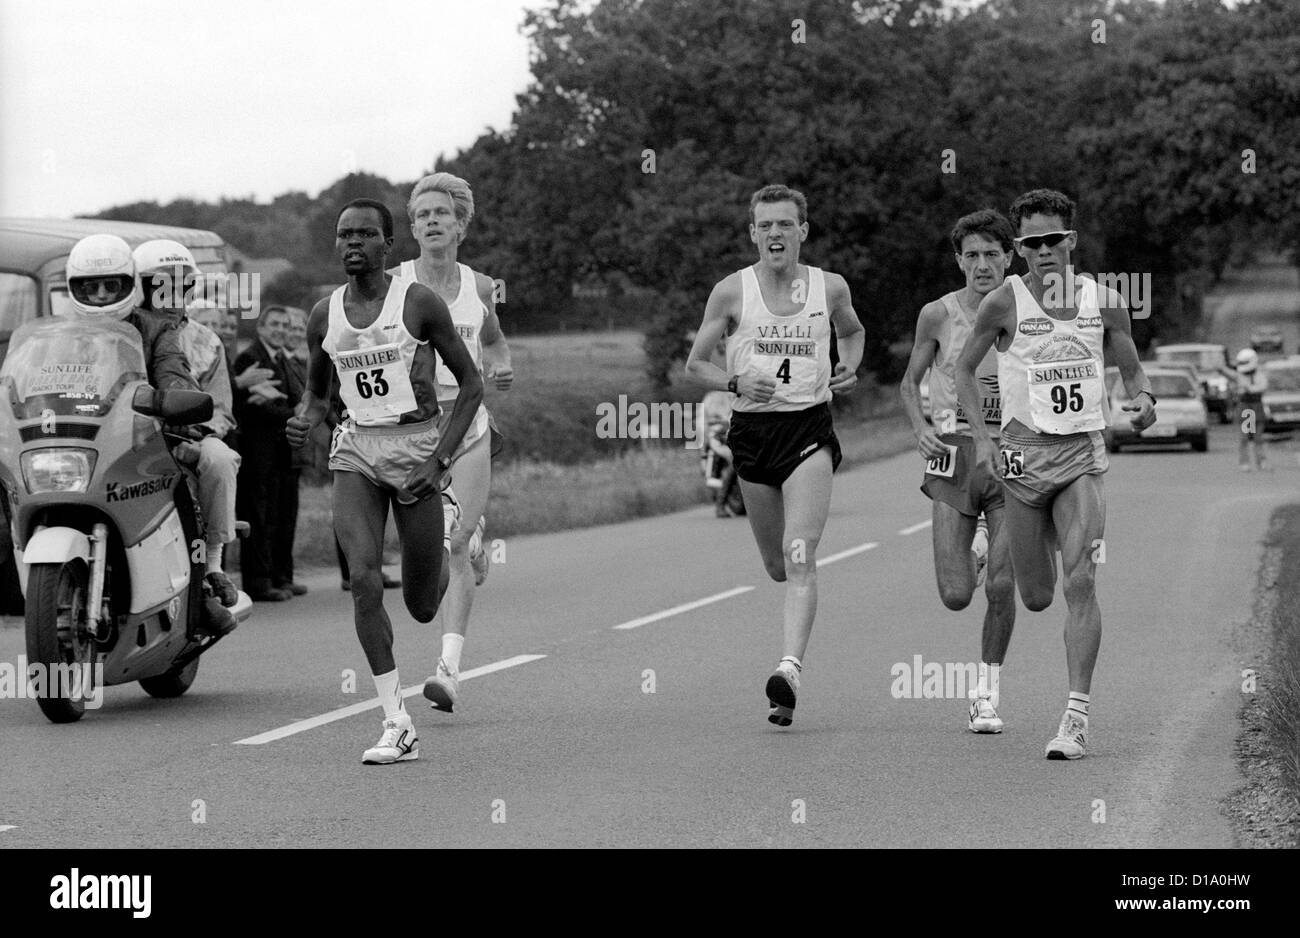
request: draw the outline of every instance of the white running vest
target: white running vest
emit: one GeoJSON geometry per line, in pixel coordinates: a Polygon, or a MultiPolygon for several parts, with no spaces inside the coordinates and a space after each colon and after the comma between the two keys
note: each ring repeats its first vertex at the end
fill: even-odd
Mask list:
{"type": "Polygon", "coordinates": [[[379,315],[374,322],[363,329],[356,329],[347,320],[343,299],[347,285],[338,287],[330,297],[328,330],[321,347],[332,357],[339,378],[341,397],[351,419],[359,426],[398,425],[401,415],[417,409],[417,402],[410,376],[417,349],[427,344],[416,339],[406,329],[403,319],[407,291],[412,281],[394,277],[379,315]]]}
{"type": "MultiPolygon", "coordinates": [[[[941,297],[948,315],[946,321],[939,334],[938,347],[930,370],[929,389],[932,421],[939,432],[946,432],[946,411],[956,418],[953,432],[970,435],[970,425],[957,398],[955,379],[956,362],[973,330],[973,318],[964,311],[958,298],[958,290],[941,297]]],[[[998,361],[996,349],[991,346],[975,371],[981,397],[983,423],[999,425],[1001,421],[1001,398],[999,390],[998,361]]]]}
{"type": "Polygon", "coordinates": [[[1019,275],[1008,278],[1015,299],[1016,325],[1009,348],[998,356],[998,374],[1002,395],[1002,428],[1014,419],[1037,432],[1060,435],[1105,429],[1110,414],[1104,385],[1103,322],[1097,299],[1097,283],[1090,278],[1074,275],[1079,288],[1074,319],[1058,320],[1047,316],[1019,275]]]}
{"type": "Polygon", "coordinates": [[[754,268],[748,266],[741,271],[742,301],[740,320],[735,333],[726,338],[728,373],[734,375],[756,372],[767,375],[777,382],[770,402],[759,403],[742,396],[736,396],[734,410],[744,412],[765,412],[801,410],[829,401],[831,331],[823,270],[808,265],[807,299],[802,310],[789,316],[776,316],[766,307],[754,268]]]}
{"type": "MultiPolygon", "coordinates": [[[[458,294],[448,305],[455,328],[469,351],[477,367],[481,368],[482,359],[480,334],[488,315],[488,310],[477,293],[476,279],[473,270],[463,263],[458,263],[460,285],[458,294]]],[[[440,400],[454,399],[458,386],[455,376],[439,357],[436,371],[440,400]]],[[[418,282],[414,260],[407,260],[400,265],[398,277],[418,282]]]]}

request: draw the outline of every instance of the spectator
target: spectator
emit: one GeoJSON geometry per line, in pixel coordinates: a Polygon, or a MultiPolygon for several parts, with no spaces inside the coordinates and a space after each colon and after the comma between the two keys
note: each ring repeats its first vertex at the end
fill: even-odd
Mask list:
{"type": "Polygon", "coordinates": [[[291,564],[286,568],[283,552],[287,543],[291,552],[297,511],[297,475],[284,431],[302,390],[289,371],[284,351],[291,314],[285,306],[269,305],[262,309],[257,328],[257,340],[235,360],[235,417],[241,427],[241,454],[243,459],[238,488],[239,515],[249,521],[251,531],[241,550],[241,566],[244,590],[256,601],[283,601],[306,592],[306,588],[293,582],[291,564]],[[259,376],[267,370],[272,376],[245,388],[240,386],[246,375],[259,376]]]}

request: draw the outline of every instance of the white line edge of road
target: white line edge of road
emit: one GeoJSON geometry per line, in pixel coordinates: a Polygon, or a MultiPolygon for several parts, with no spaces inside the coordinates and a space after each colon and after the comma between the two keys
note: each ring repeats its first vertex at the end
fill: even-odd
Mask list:
{"type": "Polygon", "coordinates": [[[816,567],[821,567],[875,548],[880,545],[876,542],[868,542],[839,552],[817,560],[816,567]]]}
{"type": "Polygon", "coordinates": [[[900,530],[897,534],[904,535],[910,535],[931,526],[933,522],[932,519],[925,521],[900,530]]]}
{"type": "Polygon", "coordinates": [[[613,630],[629,630],[716,602],[753,590],[753,586],[742,586],[717,594],[673,607],[669,609],[632,620],[613,626],[613,630]]]}
{"type": "Polygon", "coordinates": [[[17,825],[0,825],[0,833],[2,833],[9,830],[16,829],[17,825]]]}
{"type": "MultiPolygon", "coordinates": [[[[234,745],[259,745],[279,740],[289,736],[377,708],[381,704],[377,697],[314,717],[295,722],[277,729],[235,741],[234,745]]],[[[459,680],[464,681],[545,658],[545,654],[523,654],[462,672],[459,680]]],[[[411,697],[423,692],[422,683],[402,689],[402,698],[411,697]]]]}

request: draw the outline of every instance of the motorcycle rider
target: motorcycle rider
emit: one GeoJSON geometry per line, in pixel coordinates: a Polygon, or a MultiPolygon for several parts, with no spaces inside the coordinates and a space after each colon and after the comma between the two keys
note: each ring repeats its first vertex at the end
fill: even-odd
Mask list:
{"type": "MultiPolygon", "coordinates": [[[[96,234],[82,239],[70,251],[65,270],[73,314],[87,318],[111,318],[129,323],[140,333],[149,383],[159,389],[199,390],[190,370],[177,322],[160,313],[143,308],[145,297],[130,247],[118,235],[96,234]]],[[[223,605],[210,582],[205,581],[202,624],[207,634],[217,637],[232,631],[238,622],[223,605]]]]}

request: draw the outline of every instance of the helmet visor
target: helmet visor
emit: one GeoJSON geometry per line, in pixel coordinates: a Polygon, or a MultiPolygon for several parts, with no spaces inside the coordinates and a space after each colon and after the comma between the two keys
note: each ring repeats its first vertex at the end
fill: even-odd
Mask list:
{"type": "Polygon", "coordinates": [[[143,294],[142,307],[151,310],[183,310],[187,304],[187,299],[192,297],[198,277],[197,273],[185,267],[178,266],[173,268],[165,268],[141,274],[140,277],[143,294]]]}
{"type": "Polygon", "coordinates": [[[121,302],[130,296],[134,288],[133,278],[120,275],[113,276],[72,278],[69,283],[69,291],[77,301],[88,307],[108,307],[121,302]]]}

